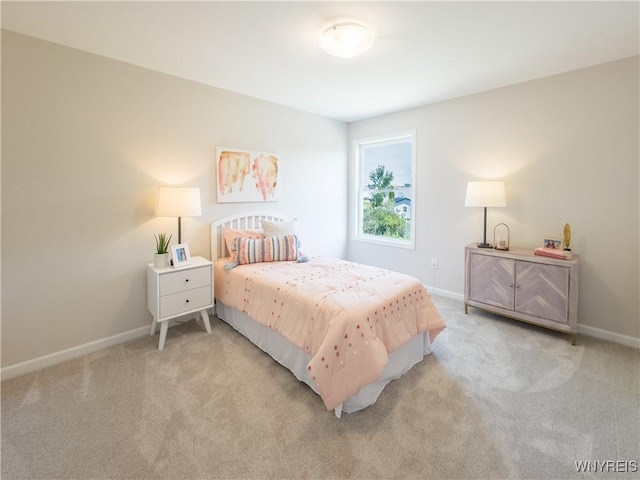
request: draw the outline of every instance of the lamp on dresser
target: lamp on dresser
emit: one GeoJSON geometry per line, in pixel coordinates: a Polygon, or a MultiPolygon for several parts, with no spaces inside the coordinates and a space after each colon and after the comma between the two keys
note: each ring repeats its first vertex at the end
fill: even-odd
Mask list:
{"type": "Polygon", "coordinates": [[[159,187],[156,211],[156,216],[167,217],[178,217],[178,243],[181,244],[181,217],[192,216],[201,216],[201,208],[200,189],[191,187],[159,187]]]}
{"type": "Polygon", "coordinates": [[[473,181],[467,183],[465,206],[470,207],[484,207],[484,221],[483,242],[478,244],[478,248],[492,248],[491,244],[487,243],[486,235],[487,227],[487,207],[506,207],[506,195],[504,182],[494,181],[473,181]]]}

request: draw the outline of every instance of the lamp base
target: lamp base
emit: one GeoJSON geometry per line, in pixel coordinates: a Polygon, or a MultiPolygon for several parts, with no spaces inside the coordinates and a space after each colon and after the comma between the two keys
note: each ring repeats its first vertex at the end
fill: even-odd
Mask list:
{"type": "Polygon", "coordinates": [[[487,243],[478,243],[477,246],[479,248],[493,248],[493,246],[491,244],[487,243]]]}

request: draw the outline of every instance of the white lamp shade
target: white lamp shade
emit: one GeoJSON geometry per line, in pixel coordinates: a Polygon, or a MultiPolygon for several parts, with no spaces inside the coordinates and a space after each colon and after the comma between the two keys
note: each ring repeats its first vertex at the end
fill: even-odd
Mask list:
{"type": "Polygon", "coordinates": [[[351,22],[345,22],[336,24],[330,27],[322,33],[319,43],[323,50],[331,55],[344,58],[350,58],[361,54],[368,50],[374,43],[374,37],[372,32],[364,26],[360,24],[351,22]]]}
{"type": "Polygon", "coordinates": [[[156,210],[156,216],[169,217],[176,217],[197,216],[201,216],[201,208],[200,189],[189,187],[160,187],[159,189],[156,210]]]}
{"type": "Polygon", "coordinates": [[[474,181],[467,184],[465,206],[470,207],[507,207],[506,195],[504,182],[490,181],[474,181]]]}

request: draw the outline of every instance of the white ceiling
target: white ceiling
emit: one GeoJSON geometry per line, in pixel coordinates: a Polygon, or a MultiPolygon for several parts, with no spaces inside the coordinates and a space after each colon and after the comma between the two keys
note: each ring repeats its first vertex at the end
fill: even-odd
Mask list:
{"type": "Polygon", "coordinates": [[[2,2],[1,27],[169,74],[348,122],[590,66],[639,54],[639,5],[638,1],[504,2],[189,2],[185,1],[101,2],[2,2]],[[360,57],[345,59],[330,57],[318,48],[318,34],[335,20],[357,19],[374,29],[377,37],[372,49],[360,57]]]}

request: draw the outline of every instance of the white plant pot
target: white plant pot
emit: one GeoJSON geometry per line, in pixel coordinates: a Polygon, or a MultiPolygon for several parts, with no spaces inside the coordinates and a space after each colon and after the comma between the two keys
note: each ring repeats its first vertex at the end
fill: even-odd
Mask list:
{"type": "Polygon", "coordinates": [[[161,254],[155,253],[154,256],[154,267],[158,268],[162,268],[167,267],[170,265],[170,255],[169,253],[165,253],[161,254]]]}

